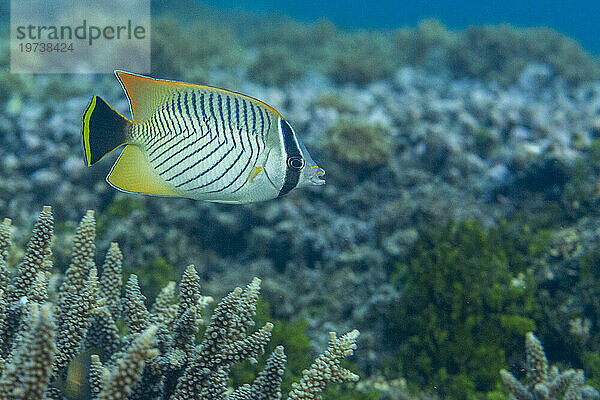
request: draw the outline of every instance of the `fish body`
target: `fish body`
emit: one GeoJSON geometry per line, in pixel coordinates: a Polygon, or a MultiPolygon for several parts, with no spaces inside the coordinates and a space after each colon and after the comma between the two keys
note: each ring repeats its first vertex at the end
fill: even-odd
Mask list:
{"type": "Polygon", "coordinates": [[[93,97],[83,117],[83,142],[86,164],[90,166],[115,149],[126,145],[107,178],[107,182],[115,188],[126,192],[197,199],[228,203],[246,203],[267,200],[282,196],[297,187],[323,184],[324,171],[316,165],[300,139],[289,124],[275,109],[260,101],[245,95],[213,87],[158,79],[120,71],[115,71],[127,95],[132,113],[132,120],[123,117],[98,96],[93,97]]]}

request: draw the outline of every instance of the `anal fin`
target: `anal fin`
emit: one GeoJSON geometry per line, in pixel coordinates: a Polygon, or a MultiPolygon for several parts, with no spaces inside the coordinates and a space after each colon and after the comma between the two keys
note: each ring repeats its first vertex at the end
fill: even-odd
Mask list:
{"type": "Polygon", "coordinates": [[[155,170],[151,166],[139,147],[132,145],[127,145],[114,165],[106,179],[109,184],[122,191],[133,193],[152,195],[176,197],[182,197],[180,193],[161,178],[155,170]]]}

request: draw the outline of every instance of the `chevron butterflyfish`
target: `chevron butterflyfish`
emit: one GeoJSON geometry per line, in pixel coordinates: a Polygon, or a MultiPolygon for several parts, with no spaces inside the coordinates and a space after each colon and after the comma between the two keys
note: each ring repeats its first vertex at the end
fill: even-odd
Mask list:
{"type": "Polygon", "coordinates": [[[153,195],[181,197],[227,203],[246,203],[278,198],[298,187],[324,184],[325,171],[314,162],[306,148],[289,123],[274,108],[252,97],[215,87],[159,79],[121,71],[114,71],[129,100],[132,119],[124,117],[98,96],[93,97],[83,116],[83,143],[86,165],[91,166],[115,149],[124,148],[105,180],[112,186],[124,192],[153,195]]]}

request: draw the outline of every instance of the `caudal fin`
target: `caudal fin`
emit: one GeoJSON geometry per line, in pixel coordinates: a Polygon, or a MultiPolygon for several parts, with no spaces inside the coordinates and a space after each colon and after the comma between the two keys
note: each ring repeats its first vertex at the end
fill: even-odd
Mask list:
{"type": "Polygon", "coordinates": [[[126,118],[109,106],[103,99],[98,96],[94,96],[84,114],[83,121],[83,144],[86,162],[87,166],[91,166],[115,149],[127,143],[128,132],[131,121],[126,118]]]}

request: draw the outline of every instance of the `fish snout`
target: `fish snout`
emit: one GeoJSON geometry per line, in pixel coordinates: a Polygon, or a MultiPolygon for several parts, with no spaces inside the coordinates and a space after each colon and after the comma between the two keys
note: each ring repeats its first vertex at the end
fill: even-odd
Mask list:
{"type": "Polygon", "coordinates": [[[322,185],[326,183],[324,176],[325,174],[325,170],[321,168],[316,165],[315,165],[310,168],[313,170],[311,175],[309,178],[310,183],[314,185],[322,185]]]}

